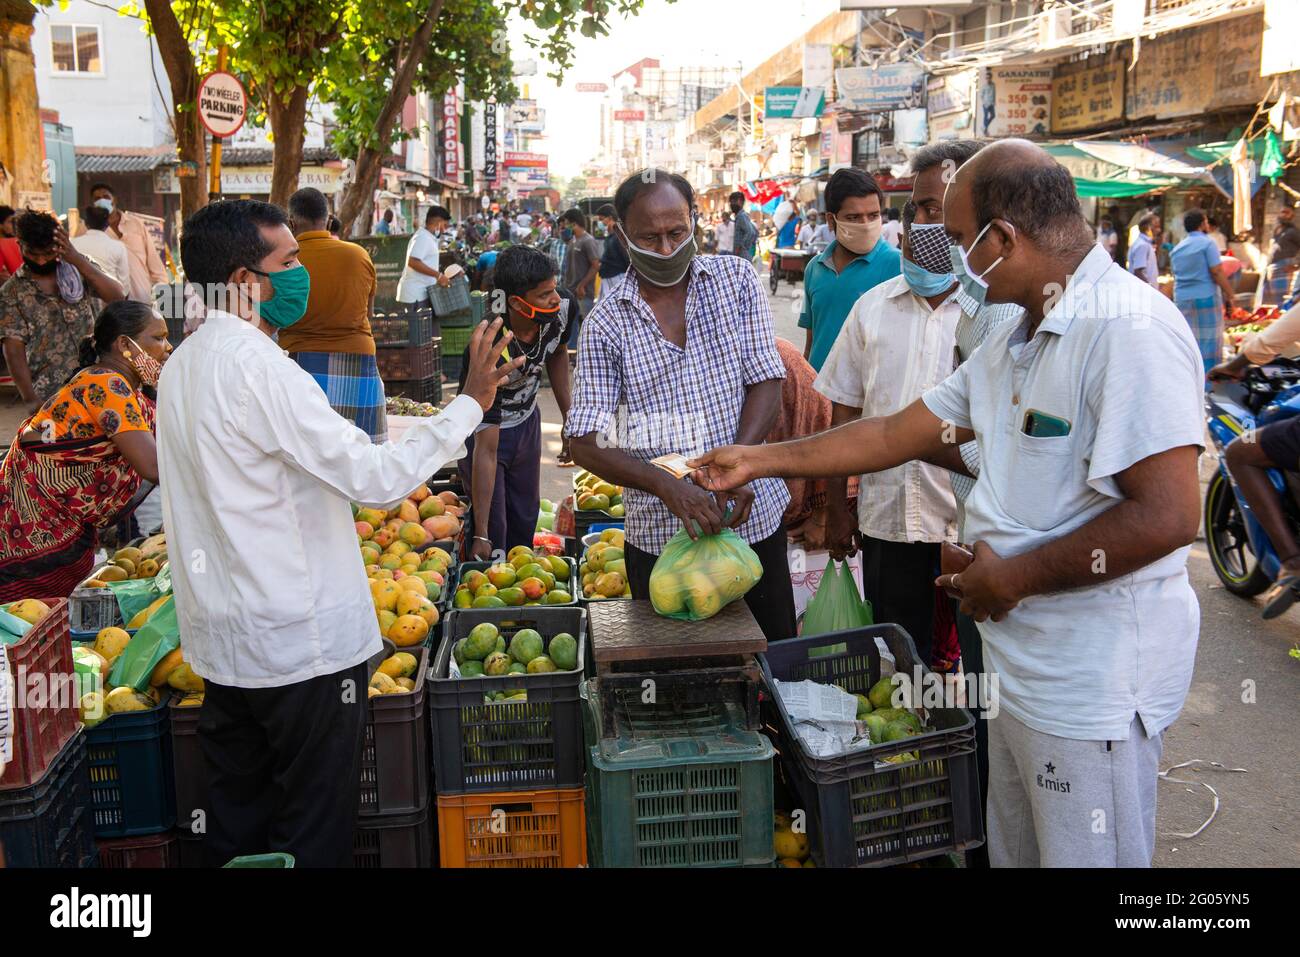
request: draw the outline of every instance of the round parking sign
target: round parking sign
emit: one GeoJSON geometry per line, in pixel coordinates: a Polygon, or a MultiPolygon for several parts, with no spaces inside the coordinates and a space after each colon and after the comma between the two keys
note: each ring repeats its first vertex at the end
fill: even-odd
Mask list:
{"type": "Polygon", "coordinates": [[[224,138],[231,136],[241,128],[245,120],[247,96],[240,80],[232,74],[221,70],[206,75],[200,85],[197,103],[198,116],[205,127],[214,137],[224,138]]]}

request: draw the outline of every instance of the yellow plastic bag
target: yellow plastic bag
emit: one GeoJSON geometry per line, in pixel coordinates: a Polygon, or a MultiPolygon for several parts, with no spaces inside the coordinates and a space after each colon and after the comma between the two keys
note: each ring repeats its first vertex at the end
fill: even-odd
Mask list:
{"type": "Polygon", "coordinates": [[[649,586],[650,598],[655,611],[662,616],[682,620],[698,621],[712,617],[728,604],[744,596],[761,578],[763,570],[756,553],[740,536],[730,529],[693,540],[684,529],[670,539],[652,569],[649,586]]]}

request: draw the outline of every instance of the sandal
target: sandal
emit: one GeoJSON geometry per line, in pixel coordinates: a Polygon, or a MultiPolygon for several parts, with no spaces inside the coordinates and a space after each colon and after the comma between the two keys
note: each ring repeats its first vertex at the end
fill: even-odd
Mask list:
{"type": "Polygon", "coordinates": [[[1300,576],[1291,575],[1278,580],[1265,596],[1265,604],[1261,614],[1262,619],[1268,620],[1278,617],[1287,611],[1300,597],[1300,576]]]}

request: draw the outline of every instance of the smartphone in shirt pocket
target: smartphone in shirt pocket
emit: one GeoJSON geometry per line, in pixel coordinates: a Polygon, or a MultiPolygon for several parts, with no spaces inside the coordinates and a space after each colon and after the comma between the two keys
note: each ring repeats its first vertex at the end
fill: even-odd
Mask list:
{"type": "Polygon", "coordinates": [[[1068,436],[1071,430],[1071,423],[1066,419],[1034,409],[1030,409],[1026,412],[1022,431],[1028,436],[1042,438],[1063,437],[1068,436]]]}

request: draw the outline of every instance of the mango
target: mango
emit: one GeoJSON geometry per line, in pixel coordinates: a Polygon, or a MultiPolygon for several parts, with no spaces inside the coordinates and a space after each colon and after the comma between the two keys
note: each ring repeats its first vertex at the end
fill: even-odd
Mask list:
{"type": "Polygon", "coordinates": [[[397,616],[386,636],[399,647],[407,647],[418,645],[428,635],[429,625],[422,616],[410,614],[397,616]]]}
{"type": "Polygon", "coordinates": [[[372,677],[369,683],[370,688],[378,691],[379,694],[385,694],[390,692],[397,687],[395,681],[388,675],[378,670],[372,677]]]}
{"type": "Polygon", "coordinates": [[[149,710],[156,706],[156,702],[150,697],[126,686],[122,686],[114,689],[105,696],[103,701],[105,713],[109,715],[127,712],[136,712],[149,710]]]}
{"type": "Polygon", "coordinates": [[[525,604],[526,598],[524,591],[520,588],[516,587],[508,587],[501,589],[498,593],[498,597],[508,606],[512,606],[517,607],[525,604]]]}
{"type": "Polygon", "coordinates": [[[477,593],[478,589],[484,585],[490,583],[487,577],[482,571],[475,570],[466,573],[461,583],[464,587],[468,588],[471,593],[477,593]]]}
{"type": "Polygon", "coordinates": [[[6,609],[10,615],[11,614],[33,625],[39,622],[45,615],[49,613],[50,609],[45,603],[37,599],[24,599],[10,603],[6,609]]]}
{"type": "Polygon", "coordinates": [[[373,529],[377,529],[383,526],[386,519],[386,514],[378,509],[368,508],[363,508],[358,510],[356,516],[356,520],[360,522],[365,522],[371,525],[373,529]]]}
{"type": "Polygon", "coordinates": [[[486,573],[488,580],[499,589],[503,589],[513,586],[517,580],[516,569],[511,565],[502,563],[489,567],[486,573]]]}
{"type": "Polygon", "coordinates": [[[108,714],[105,702],[105,694],[101,691],[92,691],[80,697],[79,705],[80,719],[87,730],[97,726],[106,718],[108,714]]]}
{"type": "Polygon", "coordinates": [[[565,632],[556,635],[551,640],[546,650],[547,654],[559,670],[566,671],[574,670],[577,666],[577,646],[576,639],[570,634],[565,632]]]}
{"type": "Polygon", "coordinates": [[[401,596],[402,590],[397,583],[384,580],[376,580],[371,582],[372,599],[377,610],[382,611],[394,611],[398,600],[401,596]]]}
{"type": "Polygon", "coordinates": [[[879,680],[867,693],[867,697],[873,709],[884,709],[890,707],[894,690],[892,678],[887,677],[879,680]]]}
{"type": "Polygon", "coordinates": [[[156,665],[150,675],[149,686],[157,687],[167,683],[169,673],[183,663],[183,656],[179,647],[166,654],[156,665]]]}
{"type": "Polygon", "coordinates": [[[395,655],[393,655],[383,661],[376,670],[385,674],[394,680],[402,676],[403,672],[403,662],[395,655]]]}
{"type": "Polygon", "coordinates": [[[443,515],[445,511],[445,504],[437,497],[432,496],[425,499],[419,503],[418,514],[421,521],[425,519],[437,517],[443,515]]]}
{"type": "Polygon", "coordinates": [[[202,678],[194,673],[189,663],[182,662],[179,666],[173,669],[167,677],[167,684],[174,689],[188,693],[196,693],[204,690],[205,686],[202,678]]]}
{"type": "Polygon", "coordinates": [[[401,541],[414,549],[424,545],[429,538],[429,534],[424,527],[417,522],[408,522],[401,527],[398,534],[401,541]]]}
{"type": "Polygon", "coordinates": [[[509,654],[516,661],[524,665],[543,654],[544,648],[542,637],[535,629],[525,628],[516,633],[511,639],[509,645],[509,654]]]}
{"type": "Polygon", "coordinates": [[[500,634],[496,626],[488,622],[484,622],[474,626],[464,640],[464,654],[467,659],[481,661],[494,651],[500,634]]]}
{"type": "Polygon", "coordinates": [[[557,581],[566,582],[569,580],[571,569],[567,560],[561,556],[549,556],[547,560],[550,570],[557,581]]]}
{"type": "Polygon", "coordinates": [[[551,605],[557,605],[570,604],[573,600],[571,595],[567,591],[561,590],[550,590],[542,600],[542,604],[551,605]]]}
{"type": "Polygon", "coordinates": [[[403,677],[410,678],[415,672],[418,666],[418,660],[415,655],[408,652],[398,652],[392,656],[390,660],[397,660],[400,665],[399,677],[403,677]]]}
{"type": "Polygon", "coordinates": [[[122,652],[126,648],[131,636],[124,629],[117,627],[108,627],[103,629],[97,634],[92,649],[111,664],[122,652]]]}
{"type": "Polygon", "coordinates": [[[99,579],[106,582],[121,581],[127,580],[130,576],[126,569],[118,565],[109,565],[101,569],[98,575],[99,579]]]}
{"type": "Polygon", "coordinates": [[[527,667],[528,673],[547,673],[556,671],[557,667],[553,660],[546,655],[541,655],[528,662],[527,667]]]}
{"type": "Polygon", "coordinates": [[[497,676],[506,674],[509,668],[510,660],[509,656],[500,652],[493,652],[484,661],[484,674],[490,676],[497,676]]]}
{"type": "Polygon", "coordinates": [[[498,608],[507,607],[504,601],[495,595],[484,595],[475,597],[471,603],[471,607],[476,608],[498,608]]]}
{"type": "Polygon", "coordinates": [[[417,504],[408,500],[402,502],[398,507],[396,517],[401,519],[404,524],[418,524],[421,520],[417,504]]]}
{"type": "Polygon", "coordinates": [[[627,584],[626,580],[619,572],[605,572],[596,579],[594,591],[606,597],[614,597],[622,594],[627,584]]]}
{"type": "Polygon", "coordinates": [[[662,616],[680,613],[685,605],[686,593],[679,579],[670,572],[659,571],[651,576],[649,584],[649,596],[655,611],[662,616]]]}
{"type": "Polygon", "coordinates": [[[388,637],[388,633],[398,616],[393,611],[385,610],[377,611],[377,616],[378,624],[381,636],[388,637]]]}

